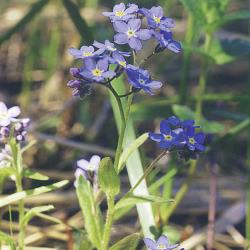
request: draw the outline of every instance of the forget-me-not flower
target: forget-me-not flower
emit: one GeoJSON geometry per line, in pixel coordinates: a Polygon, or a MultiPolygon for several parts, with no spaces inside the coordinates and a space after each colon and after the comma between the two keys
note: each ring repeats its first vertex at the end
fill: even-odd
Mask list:
{"type": "Polygon", "coordinates": [[[95,54],[94,47],[92,46],[82,46],[79,50],[75,48],[72,48],[68,49],[69,53],[76,59],[82,59],[89,58],[95,56],[95,54]]]}
{"type": "Polygon", "coordinates": [[[177,248],[179,245],[180,244],[170,245],[168,238],[164,235],[163,235],[159,237],[159,238],[156,242],[153,240],[149,238],[144,238],[144,242],[148,250],[169,250],[177,248]]]}
{"type": "Polygon", "coordinates": [[[114,22],[113,25],[115,31],[118,32],[114,37],[114,39],[115,43],[120,44],[128,44],[133,50],[138,51],[142,49],[142,45],[141,41],[150,39],[152,35],[151,31],[147,29],[141,29],[141,20],[139,19],[132,19],[128,21],[128,23],[120,21],[114,22]]]}
{"type": "Polygon", "coordinates": [[[150,75],[148,71],[134,66],[132,65],[128,65],[130,66],[126,68],[126,72],[128,77],[128,82],[135,88],[139,90],[141,89],[148,93],[148,94],[153,95],[154,93],[153,91],[157,89],[161,88],[162,84],[161,82],[152,80],[150,75]]]}
{"type": "Polygon", "coordinates": [[[19,107],[17,106],[12,107],[8,109],[4,102],[0,102],[0,126],[7,126],[12,122],[16,121],[17,120],[16,118],[21,112],[19,107]]]}
{"type": "Polygon", "coordinates": [[[124,3],[120,3],[120,4],[115,5],[112,12],[103,12],[103,15],[107,17],[109,17],[112,22],[119,21],[127,21],[135,16],[134,14],[137,13],[138,9],[138,6],[135,4],[129,4],[127,9],[124,3]]]}

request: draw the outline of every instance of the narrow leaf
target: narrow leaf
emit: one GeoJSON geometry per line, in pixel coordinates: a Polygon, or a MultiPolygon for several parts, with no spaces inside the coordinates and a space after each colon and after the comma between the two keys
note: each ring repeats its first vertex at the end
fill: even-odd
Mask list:
{"type": "Polygon", "coordinates": [[[16,250],[15,243],[14,239],[10,236],[0,231],[0,243],[6,242],[10,247],[11,250],[16,250]]]}
{"type": "Polygon", "coordinates": [[[41,206],[32,208],[27,212],[23,218],[24,219],[20,222],[24,225],[27,225],[32,218],[38,214],[41,213],[54,209],[54,206],[52,205],[48,205],[46,206],[41,206]]]}
{"type": "Polygon", "coordinates": [[[128,197],[120,200],[115,206],[115,210],[119,209],[123,207],[139,204],[138,203],[152,202],[150,203],[166,203],[173,202],[173,200],[167,199],[165,199],[161,197],[150,195],[132,195],[128,197]]]}
{"type": "Polygon", "coordinates": [[[148,133],[144,133],[130,144],[123,152],[120,158],[118,165],[118,172],[120,172],[123,168],[126,162],[130,155],[142,145],[148,138],[148,133]]]}
{"type": "Polygon", "coordinates": [[[24,199],[30,196],[34,196],[37,195],[51,191],[55,190],[64,186],[69,183],[67,182],[69,181],[65,180],[46,186],[44,186],[33,189],[15,193],[0,199],[0,208],[5,206],[16,202],[22,199],[24,199]]]}
{"type": "Polygon", "coordinates": [[[141,237],[139,233],[134,233],[136,234],[132,234],[124,238],[113,245],[109,250],[136,250],[136,248],[139,242],[140,238],[141,237]]]}
{"type": "Polygon", "coordinates": [[[32,170],[28,168],[25,168],[23,173],[24,177],[26,177],[30,179],[39,180],[48,180],[49,178],[49,177],[37,172],[32,170]]]}
{"type": "Polygon", "coordinates": [[[88,43],[92,43],[94,39],[93,40],[93,35],[85,20],[84,20],[80,14],[79,9],[75,3],[74,3],[70,0],[62,0],[62,2],[69,15],[79,34],[84,42],[88,43]]]}

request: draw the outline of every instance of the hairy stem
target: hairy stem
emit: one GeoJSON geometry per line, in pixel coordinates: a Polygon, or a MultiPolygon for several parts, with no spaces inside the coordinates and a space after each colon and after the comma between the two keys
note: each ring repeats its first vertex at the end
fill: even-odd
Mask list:
{"type": "Polygon", "coordinates": [[[106,221],[103,237],[101,246],[101,250],[107,250],[110,238],[111,231],[113,219],[114,211],[114,197],[110,196],[108,196],[107,199],[108,207],[106,221]]]}

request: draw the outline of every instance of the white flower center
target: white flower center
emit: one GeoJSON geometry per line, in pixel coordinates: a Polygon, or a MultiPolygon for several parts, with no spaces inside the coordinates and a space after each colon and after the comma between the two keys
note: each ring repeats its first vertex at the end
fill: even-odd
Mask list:
{"type": "Polygon", "coordinates": [[[135,35],[135,31],[131,29],[128,29],[127,34],[128,37],[134,37],[135,35]]]}
{"type": "Polygon", "coordinates": [[[164,245],[159,245],[161,244],[157,245],[157,250],[165,250],[166,248],[166,246],[164,245]]]}
{"type": "Polygon", "coordinates": [[[161,18],[154,16],[153,18],[155,22],[159,24],[161,22],[161,18]]]}

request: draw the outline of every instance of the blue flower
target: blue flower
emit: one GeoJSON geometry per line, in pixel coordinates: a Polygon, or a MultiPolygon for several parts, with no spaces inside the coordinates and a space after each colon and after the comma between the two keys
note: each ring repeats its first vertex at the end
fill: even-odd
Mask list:
{"type": "Polygon", "coordinates": [[[180,244],[170,245],[168,238],[164,235],[163,235],[159,237],[159,238],[156,242],[153,240],[149,238],[144,238],[144,242],[148,250],[169,250],[177,248],[179,245],[180,244]]]}
{"type": "Polygon", "coordinates": [[[115,5],[112,12],[103,12],[103,15],[109,17],[112,22],[119,21],[127,21],[130,19],[135,17],[135,15],[138,11],[138,6],[134,4],[129,4],[127,10],[124,3],[120,3],[120,4],[115,5]]]}
{"type": "Polygon", "coordinates": [[[150,139],[157,142],[160,148],[163,148],[171,151],[175,150],[181,157],[187,160],[191,158],[194,159],[202,152],[206,150],[204,145],[205,141],[205,134],[202,132],[195,132],[200,127],[195,125],[195,120],[187,120],[181,121],[178,117],[172,116],[160,122],[160,133],[149,133],[150,139]]]}
{"type": "Polygon", "coordinates": [[[155,6],[150,9],[149,10],[145,8],[140,9],[140,13],[141,13],[146,16],[148,22],[148,26],[153,29],[159,29],[164,31],[168,31],[175,26],[175,23],[173,19],[164,16],[164,12],[161,6],[155,6]]]}
{"type": "Polygon", "coordinates": [[[182,132],[183,131],[173,130],[171,128],[168,120],[163,120],[160,124],[160,133],[149,133],[150,140],[151,139],[157,142],[158,142],[160,148],[163,148],[169,150],[173,149],[175,147],[182,146],[184,142],[184,138],[182,132]]]}
{"type": "Polygon", "coordinates": [[[128,78],[128,82],[135,88],[140,90],[141,89],[142,89],[149,94],[151,95],[155,94],[152,92],[157,89],[161,88],[162,84],[161,82],[152,80],[150,75],[148,71],[134,66],[133,65],[129,65],[126,69],[126,71],[128,78]]]}
{"type": "Polygon", "coordinates": [[[157,52],[159,52],[165,49],[168,49],[173,52],[178,53],[180,52],[182,48],[180,43],[179,42],[172,39],[172,32],[170,31],[161,31],[159,32],[154,32],[152,33],[154,37],[155,37],[158,42],[158,44],[155,50],[157,52]]]}
{"type": "Polygon", "coordinates": [[[95,56],[94,47],[92,46],[82,46],[79,50],[74,48],[72,48],[68,49],[69,53],[76,59],[83,59],[93,57],[95,56]]]}
{"type": "Polygon", "coordinates": [[[150,30],[146,29],[141,29],[141,20],[139,19],[132,19],[128,21],[128,23],[121,21],[114,22],[113,25],[115,31],[118,32],[114,37],[114,39],[115,43],[120,44],[128,44],[133,50],[138,51],[142,49],[142,45],[141,40],[147,40],[151,38],[152,34],[150,30]]]}
{"type": "Polygon", "coordinates": [[[203,145],[205,140],[205,134],[201,132],[197,133],[195,133],[195,127],[191,126],[190,126],[186,129],[185,133],[186,141],[187,146],[189,150],[193,151],[197,150],[202,152],[203,151],[205,150],[205,146],[203,145]]]}
{"type": "MultiPolygon", "coordinates": [[[[77,168],[75,172],[75,176],[76,180],[81,176],[83,176],[86,180],[90,181],[93,185],[97,185],[97,174],[99,167],[100,162],[101,160],[100,156],[96,155],[93,155],[88,162],[86,159],[81,159],[77,161],[77,168]]],[[[77,186],[77,182],[75,181],[74,185],[77,186]]]]}
{"type": "Polygon", "coordinates": [[[109,62],[107,58],[105,58],[97,60],[90,58],[84,60],[84,68],[81,70],[80,75],[86,79],[95,81],[96,82],[101,82],[105,80],[107,78],[113,77],[115,76],[115,72],[108,69],[109,67],[109,62]]]}

